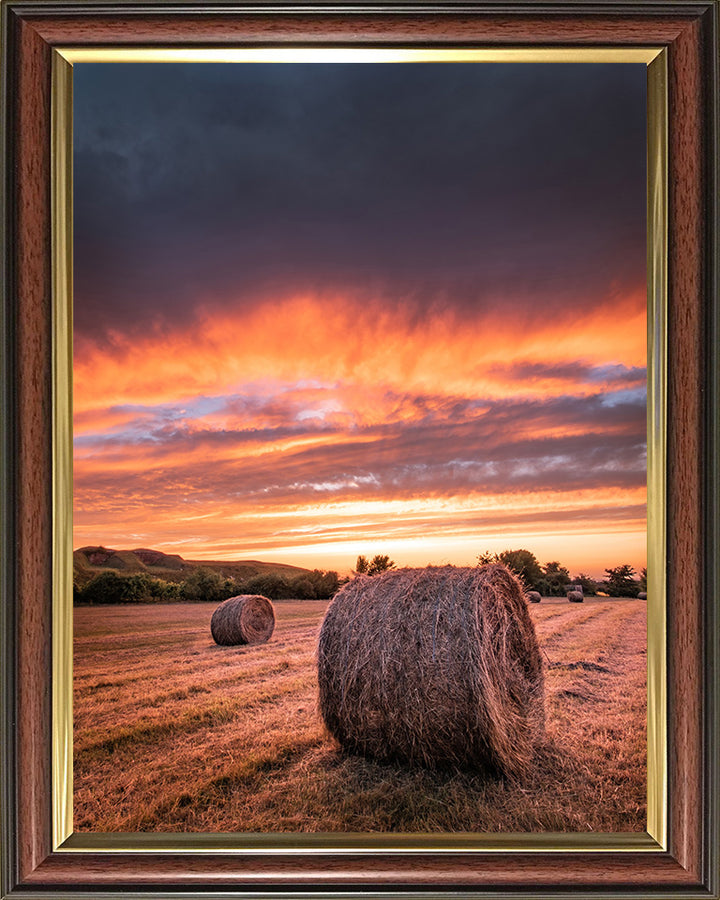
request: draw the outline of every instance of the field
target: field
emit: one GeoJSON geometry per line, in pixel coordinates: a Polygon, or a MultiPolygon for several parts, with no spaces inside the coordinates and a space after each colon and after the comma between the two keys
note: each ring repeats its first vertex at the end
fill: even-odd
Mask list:
{"type": "Polygon", "coordinates": [[[326,601],[276,601],[277,626],[270,643],[256,647],[217,647],[210,638],[209,622],[215,604],[175,604],[75,608],[75,782],[74,791],[75,831],[348,832],[644,831],[646,782],[646,604],[641,601],[588,598],[580,605],[556,597],[530,607],[545,658],[547,735],[531,776],[523,782],[488,780],[471,771],[434,772],[375,763],[342,754],[323,731],[316,707],[315,644],[326,601]]]}

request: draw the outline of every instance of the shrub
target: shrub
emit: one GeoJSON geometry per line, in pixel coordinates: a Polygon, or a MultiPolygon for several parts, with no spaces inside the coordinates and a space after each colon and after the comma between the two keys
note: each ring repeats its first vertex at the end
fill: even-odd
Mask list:
{"type": "Polygon", "coordinates": [[[232,596],[235,592],[236,584],[230,579],[226,578],[220,573],[210,569],[201,567],[192,572],[180,585],[180,598],[190,602],[201,602],[206,601],[219,602],[232,596]]]}
{"type": "Polygon", "coordinates": [[[121,576],[113,571],[101,572],[92,578],[79,593],[80,602],[96,605],[103,605],[136,601],[137,597],[136,585],[130,582],[130,578],[121,576]]]}
{"type": "Polygon", "coordinates": [[[81,602],[91,604],[108,604],[120,602],[122,586],[120,577],[114,572],[104,572],[95,576],[84,586],[80,592],[80,598],[81,602]]]}
{"type": "Polygon", "coordinates": [[[173,582],[157,579],[157,588],[159,592],[159,598],[165,600],[177,600],[181,599],[181,584],[173,582]]]}
{"type": "Polygon", "coordinates": [[[337,571],[318,572],[316,569],[313,574],[318,576],[315,583],[318,599],[329,599],[338,591],[340,584],[337,571]]]}
{"type": "Polygon", "coordinates": [[[286,577],[275,572],[267,572],[265,573],[260,573],[236,585],[242,587],[240,593],[247,594],[258,594],[274,600],[285,599],[289,599],[293,597],[292,589],[288,579],[286,577]]]}
{"type": "Polygon", "coordinates": [[[304,575],[300,575],[290,580],[289,585],[293,597],[300,599],[317,599],[317,594],[316,588],[311,579],[304,575]]]}

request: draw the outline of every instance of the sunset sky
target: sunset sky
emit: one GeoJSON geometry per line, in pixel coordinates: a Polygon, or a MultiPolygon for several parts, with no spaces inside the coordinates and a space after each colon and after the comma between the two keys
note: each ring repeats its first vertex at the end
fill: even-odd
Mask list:
{"type": "Polygon", "coordinates": [[[389,553],[398,564],[473,563],[482,551],[521,547],[594,575],[621,563],[645,566],[646,434],[645,65],[405,63],[401,64],[75,64],[74,69],[75,145],[75,483],[74,546],[152,547],[198,559],[260,559],[348,571],[359,554],[389,553]]]}

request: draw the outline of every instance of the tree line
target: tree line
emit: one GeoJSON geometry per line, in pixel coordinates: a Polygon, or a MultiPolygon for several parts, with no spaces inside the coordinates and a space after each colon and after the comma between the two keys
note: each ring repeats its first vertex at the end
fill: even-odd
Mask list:
{"type": "Polygon", "coordinates": [[[503,563],[519,577],[527,589],[537,591],[544,596],[564,596],[570,585],[581,585],[585,594],[592,595],[600,593],[613,597],[637,597],[639,593],[647,591],[647,570],[644,566],[638,575],[632,565],[626,564],[604,569],[606,578],[597,580],[582,572],[572,577],[569,570],[558,561],[551,561],[542,566],[532,551],[524,549],[505,550],[500,553],[485,552],[478,557],[478,564],[482,566],[498,562],[503,563]]]}
{"type": "MultiPolygon", "coordinates": [[[[542,565],[531,551],[524,549],[512,550],[508,549],[499,553],[485,552],[478,557],[478,566],[496,563],[503,563],[520,578],[527,590],[534,590],[545,596],[564,596],[571,585],[581,585],[584,593],[591,596],[601,593],[614,597],[637,597],[639,593],[647,591],[647,570],[643,567],[638,575],[630,564],[624,564],[605,570],[606,579],[597,580],[582,572],[571,577],[569,569],[556,560],[542,565]]],[[[370,559],[363,555],[357,557],[354,575],[376,575],[394,568],[396,564],[386,555],[379,554],[370,559]]]]}
{"type": "MultiPolygon", "coordinates": [[[[111,571],[100,572],[85,584],[73,584],[74,603],[93,605],[125,603],[178,602],[219,602],[240,594],[259,594],[273,600],[290,599],[330,599],[348,579],[340,579],[337,572],[316,570],[287,575],[276,572],[259,573],[246,579],[229,578],[214,570],[202,567],[193,571],[181,582],[171,582],[143,573],[124,575],[111,571]]],[[[647,570],[643,567],[638,575],[629,563],[605,569],[605,579],[597,580],[582,572],[571,577],[569,569],[556,560],[541,564],[531,551],[525,549],[507,550],[497,553],[485,552],[478,557],[478,566],[501,562],[520,578],[527,590],[534,590],[545,596],[564,596],[570,585],[581,585],[586,595],[602,593],[612,597],[637,597],[639,593],[647,591],[647,570]]],[[[358,556],[353,574],[373,576],[395,568],[395,563],[388,555],[378,554],[369,559],[365,555],[358,556]]]]}
{"type": "Polygon", "coordinates": [[[219,572],[205,568],[197,568],[181,582],[171,582],[143,573],[124,575],[111,571],[100,572],[84,585],[74,584],[73,595],[74,603],[94,605],[123,603],[174,602],[219,602],[240,594],[259,594],[273,600],[286,599],[328,599],[334,595],[340,584],[337,572],[314,570],[290,576],[275,572],[260,573],[245,579],[237,579],[224,576],[219,572]]]}

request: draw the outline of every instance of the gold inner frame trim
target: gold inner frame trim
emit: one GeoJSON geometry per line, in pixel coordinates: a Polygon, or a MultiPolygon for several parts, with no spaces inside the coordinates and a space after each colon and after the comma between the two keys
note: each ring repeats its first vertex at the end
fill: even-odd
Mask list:
{"type": "Polygon", "coordinates": [[[647,768],[648,772],[647,831],[663,848],[667,847],[667,592],[666,565],[667,551],[666,528],[667,517],[666,478],[667,388],[667,326],[668,210],[667,181],[668,149],[667,58],[664,52],[651,63],[648,70],[647,107],[647,292],[648,296],[647,411],[647,560],[648,583],[647,618],[648,701],[647,720],[647,768]]]}
{"type": "Polygon", "coordinates": [[[566,47],[481,49],[328,48],[79,48],[65,47],[52,50],[52,114],[53,446],[53,586],[52,799],[54,848],[62,852],[277,854],[401,854],[504,852],[663,852],[667,846],[667,670],[666,647],[666,514],[667,336],[667,62],[664,48],[566,47]],[[78,63],[391,63],[430,62],[525,63],[644,63],[648,68],[647,135],[648,455],[648,600],[647,831],[642,833],[532,833],[413,835],[409,834],[73,834],[72,697],[72,192],[72,65],[78,63]]]}
{"type": "Polygon", "coordinates": [[[72,375],[73,354],[72,301],[72,224],[72,67],[58,54],[54,54],[52,60],[51,138],[52,305],[52,527],[53,531],[52,578],[53,591],[52,606],[52,824],[54,845],[58,845],[72,830],[73,812],[73,720],[72,714],[73,642],[73,565],[72,558],[73,470],[72,375]]]}
{"type": "Polygon", "coordinates": [[[451,48],[327,48],[165,48],[143,47],[121,48],[69,48],[54,50],[69,63],[217,63],[384,63],[450,62],[527,63],[643,63],[649,66],[663,50],[657,48],[578,47],[497,48],[491,49],[451,48]]]}

